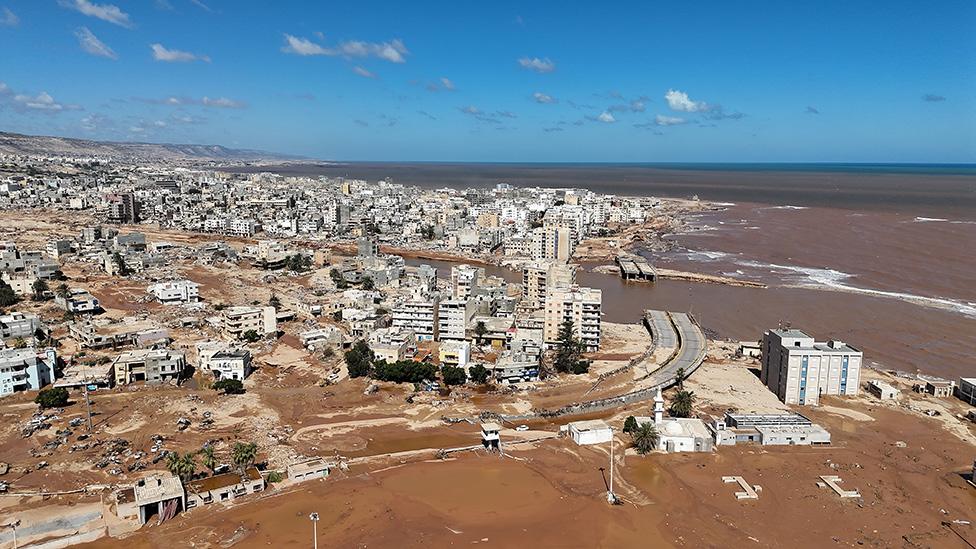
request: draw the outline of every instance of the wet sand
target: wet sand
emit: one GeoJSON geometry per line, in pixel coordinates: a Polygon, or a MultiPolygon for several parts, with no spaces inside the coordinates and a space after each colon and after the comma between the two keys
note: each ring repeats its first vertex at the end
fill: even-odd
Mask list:
{"type": "MultiPolygon", "coordinates": [[[[614,507],[606,504],[603,466],[608,467],[607,446],[578,447],[566,439],[549,441],[533,449],[511,450],[511,459],[470,452],[450,460],[378,465],[370,472],[337,473],[325,481],[311,481],[283,493],[270,493],[228,508],[216,505],[186,513],[160,526],[147,526],[124,540],[103,539],[84,547],[157,548],[179,546],[215,547],[309,547],[313,531],[307,514],[319,512],[318,540],[325,547],[433,547],[487,545],[498,547],[798,547],[850,546],[883,547],[962,547],[960,539],[942,525],[942,521],[969,520],[976,505],[976,491],[966,483],[971,447],[953,436],[932,437],[940,429],[934,420],[874,407],[865,402],[828,398],[830,408],[805,410],[832,432],[834,444],[827,448],[734,446],[718,453],[638,456],[618,454],[615,490],[626,504],[614,507]],[[733,486],[720,482],[723,475],[740,475],[763,488],[758,501],[737,501],[733,486]],[[816,484],[819,475],[840,475],[844,488],[860,490],[861,499],[844,500],[816,484]],[[899,448],[894,441],[909,441],[899,448]]],[[[976,533],[970,524],[953,526],[969,540],[976,533]]]]}

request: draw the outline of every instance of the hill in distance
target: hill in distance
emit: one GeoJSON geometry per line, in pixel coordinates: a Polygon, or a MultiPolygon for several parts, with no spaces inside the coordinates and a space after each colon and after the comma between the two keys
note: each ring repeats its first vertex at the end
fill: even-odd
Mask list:
{"type": "Polygon", "coordinates": [[[79,157],[89,156],[122,160],[138,161],[142,160],[238,162],[276,162],[304,159],[298,156],[244,149],[233,149],[218,145],[180,144],[100,141],[72,138],[45,136],[34,136],[14,133],[0,132],[0,153],[19,155],[66,156],[79,157]]]}

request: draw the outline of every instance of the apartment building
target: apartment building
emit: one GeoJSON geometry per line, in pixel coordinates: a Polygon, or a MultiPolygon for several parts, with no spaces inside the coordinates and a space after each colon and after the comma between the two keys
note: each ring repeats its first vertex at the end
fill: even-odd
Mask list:
{"type": "Polygon", "coordinates": [[[176,281],[161,282],[148,287],[147,291],[156,297],[162,304],[194,303],[199,301],[199,284],[188,280],[180,280],[176,281]]]}
{"type": "Polygon", "coordinates": [[[574,247],[571,230],[563,227],[540,227],[532,231],[529,245],[531,259],[538,261],[547,260],[565,262],[570,260],[574,251],[574,247]]]}
{"type": "Polygon", "coordinates": [[[276,332],[277,328],[276,312],[274,307],[268,306],[263,307],[245,306],[238,306],[225,308],[222,315],[222,325],[225,336],[234,339],[241,339],[244,333],[252,330],[261,336],[276,332]]]}
{"type": "Polygon", "coordinates": [[[114,223],[138,223],[140,219],[141,208],[139,203],[134,194],[130,193],[117,193],[115,194],[110,194],[105,197],[107,208],[106,216],[107,221],[114,223]]]}
{"type": "Polygon", "coordinates": [[[778,329],[765,332],[762,340],[761,381],[786,404],[818,405],[820,395],[856,395],[859,390],[860,369],[863,357],[862,352],[839,341],[817,342],[805,333],[795,329],[778,329]]]}
{"type": "Polygon", "coordinates": [[[559,288],[550,290],[545,301],[544,316],[544,340],[547,346],[552,346],[558,343],[560,327],[567,320],[572,322],[575,336],[583,345],[587,352],[598,350],[600,345],[602,305],[602,290],[590,288],[573,286],[568,288],[559,288]]]}
{"type": "Polygon", "coordinates": [[[163,383],[169,381],[178,381],[186,368],[185,354],[181,351],[165,349],[141,349],[122,352],[116,359],[113,365],[116,385],[123,385],[143,381],[149,384],[163,383]]]}
{"type": "Polygon", "coordinates": [[[37,329],[43,328],[43,324],[38,316],[30,313],[12,312],[8,314],[0,315],[0,339],[30,338],[34,335],[37,329]]]}
{"type": "Polygon", "coordinates": [[[472,289],[477,287],[480,278],[484,278],[484,269],[478,268],[468,265],[463,264],[453,266],[451,270],[452,296],[454,300],[465,300],[471,295],[472,289]]]}
{"type": "Polygon", "coordinates": [[[473,300],[465,299],[454,299],[441,301],[438,308],[438,341],[457,340],[466,340],[466,328],[474,315],[475,309],[473,300]]]}
{"type": "Polygon", "coordinates": [[[20,391],[37,390],[55,381],[56,351],[52,348],[43,349],[24,348],[20,349],[0,349],[0,396],[6,396],[20,391]]]}
{"type": "Polygon", "coordinates": [[[418,298],[403,303],[394,308],[391,313],[393,327],[413,331],[418,341],[432,341],[439,338],[439,298],[435,296],[428,299],[418,298]]]}
{"type": "Polygon", "coordinates": [[[524,267],[522,284],[523,288],[523,299],[532,303],[539,307],[544,305],[548,289],[561,289],[568,288],[574,285],[576,280],[576,266],[557,262],[537,262],[524,267]]]}

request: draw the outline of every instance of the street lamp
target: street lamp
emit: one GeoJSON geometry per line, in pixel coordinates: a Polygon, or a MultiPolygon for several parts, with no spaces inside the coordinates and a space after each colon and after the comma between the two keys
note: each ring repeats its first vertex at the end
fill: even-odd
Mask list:
{"type": "Polygon", "coordinates": [[[309,514],[309,518],[313,525],[313,549],[317,549],[317,523],[319,520],[319,514],[315,512],[309,514]]]}
{"type": "Polygon", "coordinates": [[[12,529],[13,533],[13,548],[16,549],[18,548],[17,531],[17,527],[22,522],[18,519],[13,522],[1,525],[0,526],[12,529]]]}

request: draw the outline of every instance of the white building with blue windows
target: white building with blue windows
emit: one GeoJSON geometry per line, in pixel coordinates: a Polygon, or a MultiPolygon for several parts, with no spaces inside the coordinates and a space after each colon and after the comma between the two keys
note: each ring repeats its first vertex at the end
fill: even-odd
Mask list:
{"type": "Polygon", "coordinates": [[[818,405],[820,395],[856,395],[859,390],[860,370],[863,356],[862,352],[840,341],[817,342],[801,330],[788,329],[765,331],[762,342],[762,360],[761,381],[786,404],[807,405],[818,405]]]}

